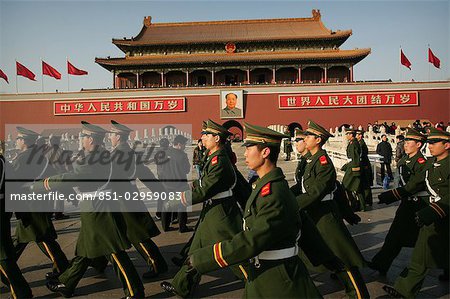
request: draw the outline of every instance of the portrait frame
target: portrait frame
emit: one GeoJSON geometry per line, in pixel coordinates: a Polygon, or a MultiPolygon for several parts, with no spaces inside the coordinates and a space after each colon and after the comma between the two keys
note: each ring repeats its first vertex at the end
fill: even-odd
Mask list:
{"type": "Polygon", "coordinates": [[[221,119],[235,119],[244,118],[244,111],[243,90],[222,90],[220,93],[220,103],[219,101],[220,107],[219,113],[221,119]],[[232,99],[235,98],[235,106],[231,109],[227,102],[227,95],[229,98],[231,106],[233,103],[232,99]]]}

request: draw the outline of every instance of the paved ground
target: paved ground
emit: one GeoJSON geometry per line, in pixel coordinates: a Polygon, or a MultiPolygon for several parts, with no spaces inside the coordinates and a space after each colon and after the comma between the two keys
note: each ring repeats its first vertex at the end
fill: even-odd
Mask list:
{"type": "MultiPolygon", "coordinates": [[[[373,210],[359,213],[362,219],[361,223],[349,228],[364,257],[368,260],[375,254],[382,244],[396,209],[396,205],[388,206],[374,204],[373,210]]],[[[46,290],[44,275],[51,267],[49,260],[42,254],[35,244],[30,244],[19,261],[19,265],[33,290],[34,297],[43,298],[54,298],[58,296],[46,290]]],[[[162,234],[154,239],[159,246],[170,266],[169,271],[158,279],[144,282],[148,298],[167,298],[165,294],[161,292],[159,285],[162,280],[170,280],[175,274],[178,268],[169,262],[171,258],[177,254],[183,245],[189,238],[191,233],[180,234],[174,225],[174,230],[162,234]]],[[[96,298],[100,297],[121,298],[123,294],[120,283],[117,279],[110,264],[103,275],[97,275],[93,269],[89,269],[80,283],[76,291],[76,296],[96,298]]],[[[233,276],[230,271],[220,270],[203,277],[201,284],[196,293],[196,297],[231,298],[241,298],[243,290],[243,283],[234,280],[233,276]]],[[[369,269],[364,269],[363,274],[372,298],[378,297],[384,294],[381,288],[383,284],[393,282],[400,272],[408,263],[411,253],[411,249],[404,249],[394,263],[387,277],[381,277],[375,272],[369,269]]],[[[74,250],[80,226],[78,214],[72,214],[70,219],[54,222],[59,236],[58,240],[70,260],[73,256],[74,250]]],[[[426,279],[421,292],[418,298],[449,298],[449,285],[438,281],[437,277],[441,272],[434,269],[426,279]]],[[[327,298],[340,298],[345,296],[339,284],[326,273],[312,275],[321,293],[327,298]]],[[[278,164],[283,169],[290,184],[293,184],[293,173],[297,163],[293,161],[282,161],[278,164]]],[[[140,274],[146,271],[145,263],[133,248],[129,253],[140,274]]],[[[235,150],[241,162],[238,165],[245,177],[247,172],[243,161],[243,149],[236,146],[235,150]]],[[[194,225],[199,213],[197,207],[190,217],[189,224],[194,225]]],[[[2,286],[0,290],[0,298],[6,298],[10,295],[8,289],[2,286]]],[[[375,198],[380,191],[376,189],[373,192],[375,198]]]]}

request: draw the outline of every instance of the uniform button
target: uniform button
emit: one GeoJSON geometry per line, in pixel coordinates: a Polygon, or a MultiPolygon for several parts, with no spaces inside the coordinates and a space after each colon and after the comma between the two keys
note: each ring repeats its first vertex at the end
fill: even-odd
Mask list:
{"type": "Polygon", "coordinates": [[[438,181],[441,181],[443,179],[439,178],[438,177],[438,181]]]}

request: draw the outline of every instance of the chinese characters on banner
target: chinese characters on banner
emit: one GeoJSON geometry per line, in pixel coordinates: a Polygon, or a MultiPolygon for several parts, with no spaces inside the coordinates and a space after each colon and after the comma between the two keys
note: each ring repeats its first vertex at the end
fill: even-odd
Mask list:
{"type": "Polygon", "coordinates": [[[54,102],[54,115],[71,115],[94,114],[105,114],[128,113],[146,113],[169,112],[182,112],[186,111],[185,98],[181,97],[179,98],[163,98],[159,99],[155,98],[149,98],[110,100],[109,99],[101,100],[58,101],[54,102]]]}
{"type": "Polygon", "coordinates": [[[333,108],[337,107],[341,108],[364,107],[372,107],[417,106],[419,105],[418,92],[365,92],[361,93],[329,93],[307,94],[297,94],[279,95],[279,109],[296,109],[319,108],[333,108]]]}

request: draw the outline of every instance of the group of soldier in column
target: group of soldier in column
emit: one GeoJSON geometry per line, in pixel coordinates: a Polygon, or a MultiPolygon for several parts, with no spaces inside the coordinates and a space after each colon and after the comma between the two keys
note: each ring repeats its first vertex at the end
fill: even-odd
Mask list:
{"type": "MultiPolygon", "coordinates": [[[[245,161],[248,167],[256,172],[259,178],[249,186],[236,166],[236,158],[229,144],[230,131],[210,119],[203,123],[201,141],[206,149],[199,178],[181,192],[180,200],[173,203],[179,212],[192,205],[202,204],[201,212],[192,237],[174,261],[180,268],[171,282],[163,281],[160,285],[165,292],[182,297],[193,297],[203,274],[229,266],[237,278],[245,282],[244,298],[322,298],[310,275],[311,271],[328,271],[340,282],[349,298],[370,298],[361,270],[367,266],[385,274],[402,247],[414,247],[410,263],[392,285],[382,287],[390,297],[416,297],[430,268],[440,268],[448,274],[449,256],[449,166],[450,134],[431,127],[427,136],[408,128],[405,138],[405,156],[399,163],[400,186],[379,195],[379,203],[386,204],[401,201],[382,248],[369,263],[365,260],[345,224],[356,225],[362,220],[356,213],[372,206],[372,171],[362,130],[347,130],[347,162],[342,168],[344,175],[342,182],[338,182],[336,170],[324,147],[331,134],[319,124],[309,120],[307,130],[295,132],[295,143],[299,156],[294,185],[290,187],[277,163],[282,141],[289,136],[258,125],[245,124],[245,161]],[[433,157],[427,159],[420,153],[426,142],[433,157]]],[[[169,269],[158,247],[151,239],[160,233],[142,201],[131,207],[121,202],[101,206],[82,201],[81,225],[74,256],[70,264],[56,239],[57,235],[47,212],[17,212],[16,239],[12,241],[10,224],[11,214],[4,210],[4,186],[5,168],[9,179],[30,178],[32,182],[22,186],[24,190],[42,193],[70,188],[82,193],[114,190],[118,192],[137,190],[137,178],[154,192],[165,192],[165,187],[144,164],[135,162],[137,155],[127,142],[131,129],[112,120],[110,131],[83,121],[81,134],[83,150],[71,172],[50,175],[39,167],[33,167],[33,174],[28,170],[38,133],[18,126],[17,143],[22,150],[12,164],[1,159],[2,175],[1,245],[0,268],[3,282],[10,287],[12,298],[32,298],[32,291],[17,265],[17,260],[29,241],[34,241],[53,263],[53,270],[46,275],[48,289],[65,297],[74,296],[77,284],[90,265],[101,272],[110,261],[122,284],[126,299],[145,297],[144,285],[126,251],[133,245],[149,266],[143,278],[152,279],[169,269]],[[109,131],[113,149],[110,153],[103,147],[103,140],[109,131]],[[91,163],[107,156],[109,163],[91,163]],[[125,156],[132,161],[130,165],[121,161],[125,156]]]]}

